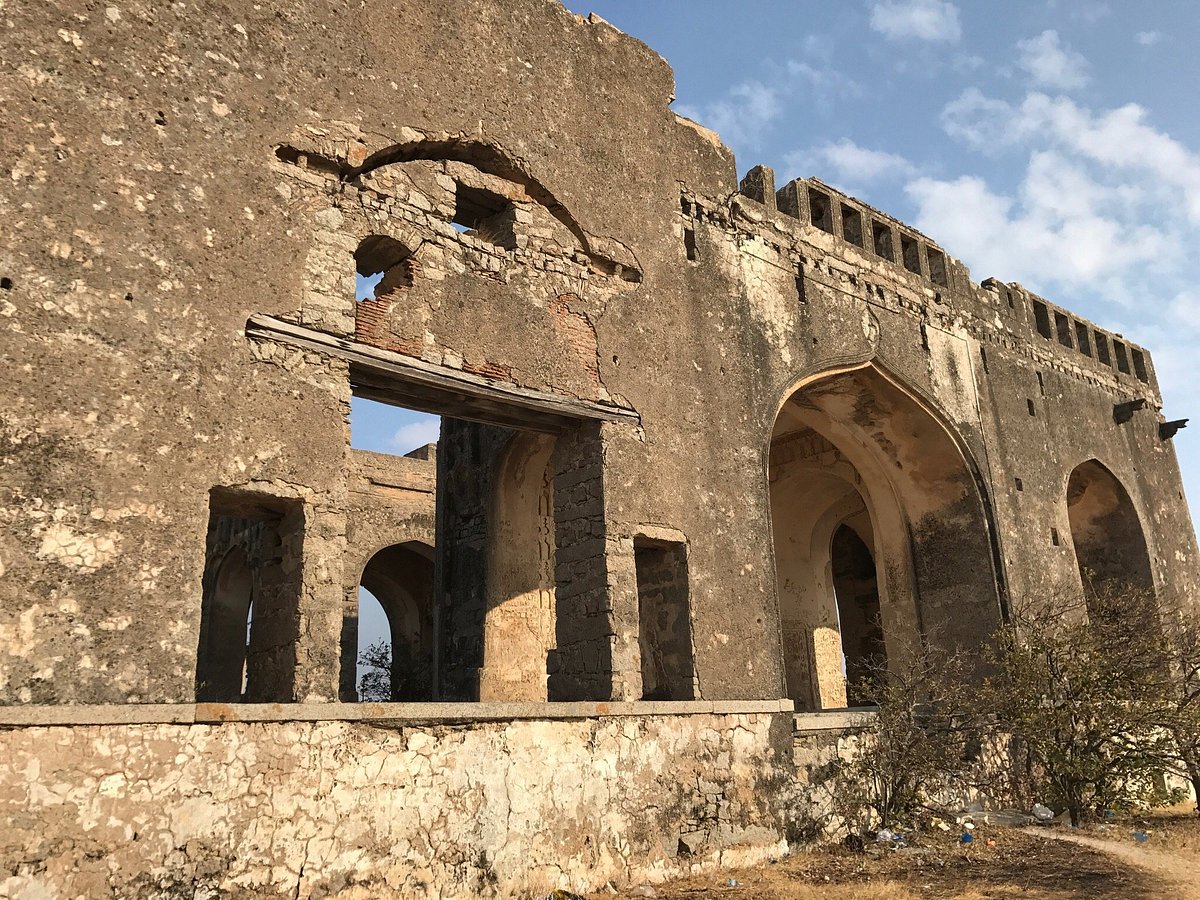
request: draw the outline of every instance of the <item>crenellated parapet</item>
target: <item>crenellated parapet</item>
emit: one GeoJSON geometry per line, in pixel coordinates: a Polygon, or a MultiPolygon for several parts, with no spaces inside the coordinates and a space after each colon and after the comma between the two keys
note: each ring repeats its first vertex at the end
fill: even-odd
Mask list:
{"type": "MultiPolygon", "coordinates": [[[[1115,394],[1147,394],[1158,404],[1158,386],[1147,350],[1026,290],[1023,286],[988,277],[980,285],[973,282],[968,268],[915,228],[815,178],[794,179],[776,190],[774,170],[761,164],[750,169],[741,182],[730,223],[758,232],[811,277],[820,273],[809,256],[820,255],[837,260],[834,270],[858,262],[855,289],[860,281],[869,302],[893,307],[931,322],[961,327],[983,342],[1002,345],[1062,372],[1108,388],[1115,394]],[[793,234],[797,239],[789,248],[780,235],[793,234]],[[753,201],[756,213],[747,214],[745,200],[753,201]],[[756,217],[771,229],[754,229],[756,217]]],[[[704,212],[704,200],[695,199],[693,205],[704,212]]]]}

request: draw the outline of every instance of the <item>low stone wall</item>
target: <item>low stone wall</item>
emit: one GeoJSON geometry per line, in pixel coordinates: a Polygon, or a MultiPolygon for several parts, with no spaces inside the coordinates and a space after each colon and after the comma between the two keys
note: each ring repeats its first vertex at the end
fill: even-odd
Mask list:
{"type": "Polygon", "coordinates": [[[424,897],[537,896],[554,887],[582,890],[632,881],[654,881],[707,866],[752,863],[784,851],[792,780],[792,715],[789,701],[723,703],[326,705],[6,708],[0,714],[0,896],[27,898],[424,897]]]}

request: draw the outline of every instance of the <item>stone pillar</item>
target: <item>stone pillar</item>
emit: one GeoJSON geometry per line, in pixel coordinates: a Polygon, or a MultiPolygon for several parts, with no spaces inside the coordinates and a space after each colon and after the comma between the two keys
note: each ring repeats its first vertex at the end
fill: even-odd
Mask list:
{"type": "Polygon", "coordinates": [[[740,185],[740,192],[744,195],[759,202],[770,210],[776,210],[776,196],[774,172],[770,167],[759,165],[749,170],[740,185]]]}
{"type": "Polygon", "coordinates": [[[586,421],[557,437],[553,462],[555,471],[554,494],[556,548],[555,556],[557,649],[551,656],[549,668],[549,699],[558,701],[614,699],[613,668],[613,642],[615,634],[607,566],[607,530],[605,517],[602,425],[586,421]]]}

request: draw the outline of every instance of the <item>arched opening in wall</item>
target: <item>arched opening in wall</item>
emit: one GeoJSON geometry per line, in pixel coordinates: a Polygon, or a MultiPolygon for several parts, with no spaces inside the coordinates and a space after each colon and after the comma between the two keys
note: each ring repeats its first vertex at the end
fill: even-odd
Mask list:
{"type": "Polygon", "coordinates": [[[1113,473],[1093,458],[1081,464],[1072,471],[1067,484],[1067,508],[1073,544],[1086,597],[1128,595],[1131,600],[1152,601],[1153,583],[1150,560],[1144,535],[1137,513],[1127,491],[1113,473]]]}
{"type": "Polygon", "coordinates": [[[543,701],[547,699],[547,661],[555,646],[555,596],[554,437],[546,434],[515,433],[496,464],[488,529],[482,666],[479,671],[479,700],[543,701]]]}
{"type": "Polygon", "coordinates": [[[433,548],[418,542],[407,542],[382,549],[373,556],[364,568],[358,593],[357,644],[359,652],[356,679],[358,699],[365,702],[423,701],[432,699],[434,654],[433,603],[433,548]]]}
{"type": "Polygon", "coordinates": [[[874,539],[865,509],[860,515],[839,525],[833,535],[830,553],[833,591],[836,601],[848,706],[865,706],[874,703],[871,684],[886,668],[886,648],[880,616],[877,565],[866,541],[874,539]],[[866,536],[859,535],[860,528],[866,536]]]}
{"type": "Polygon", "coordinates": [[[356,268],[356,299],[360,301],[382,298],[400,288],[412,286],[416,264],[412,250],[393,238],[381,235],[369,235],[361,241],[354,253],[356,268]]]}
{"type": "Polygon", "coordinates": [[[1000,594],[996,576],[992,525],[971,464],[945,424],[922,402],[879,368],[870,366],[817,378],[796,389],[782,405],[770,437],[769,478],[775,564],[788,693],[801,709],[830,709],[871,702],[864,678],[889,665],[898,665],[924,646],[977,648],[1001,623],[1000,594]]]}

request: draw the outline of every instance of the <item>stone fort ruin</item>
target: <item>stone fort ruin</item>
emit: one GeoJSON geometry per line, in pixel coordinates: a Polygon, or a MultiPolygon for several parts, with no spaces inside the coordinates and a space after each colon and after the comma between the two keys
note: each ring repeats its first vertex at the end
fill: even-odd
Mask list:
{"type": "Polygon", "coordinates": [[[856,676],[923,644],[974,649],[1023,601],[1081,587],[1083,570],[1173,599],[1197,596],[1196,543],[1149,353],[1016,285],[972,275],[934,240],[812,177],[781,184],[762,166],[738,182],[733,156],[714,133],[671,112],[673,74],[663,58],[598,18],[574,16],[552,0],[226,4],[0,3],[0,61],[6,105],[0,202],[0,817],[0,892],[13,896],[474,896],[655,878],[701,866],[765,860],[797,837],[809,796],[806,761],[832,752],[869,697],[856,696],[856,676]],[[441,415],[438,445],[403,458],[351,449],[348,411],[353,396],[441,415]],[[381,599],[391,630],[393,703],[358,704],[355,673],[360,585],[381,599]],[[380,277],[372,298],[355,300],[355,274],[380,277]]]}

